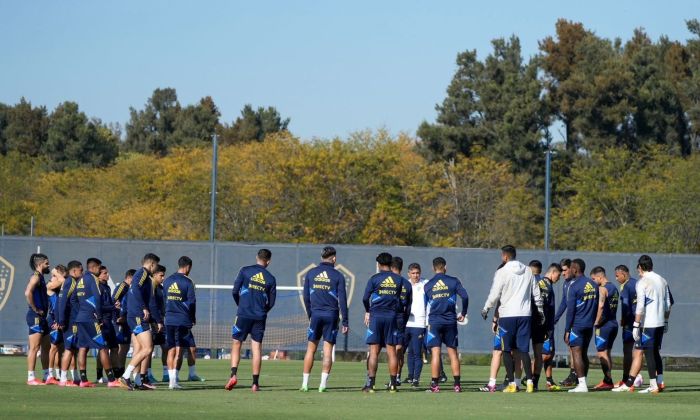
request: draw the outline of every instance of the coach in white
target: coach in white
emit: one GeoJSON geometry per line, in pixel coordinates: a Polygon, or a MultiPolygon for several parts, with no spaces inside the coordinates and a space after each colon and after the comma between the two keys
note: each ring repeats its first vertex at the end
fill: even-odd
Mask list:
{"type": "Polygon", "coordinates": [[[418,386],[423,364],[422,351],[426,328],[426,319],[427,319],[424,287],[427,282],[427,279],[421,279],[421,266],[417,263],[411,263],[408,268],[408,274],[409,280],[412,286],[412,302],[409,319],[406,324],[406,328],[405,339],[408,350],[407,354],[408,374],[405,383],[409,383],[414,387],[418,386]]]}
{"type": "Polygon", "coordinates": [[[516,249],[509,245],[501,248],[501,255],[504,266],[496,272],[490,292],[481,314],[485,320],[488,315],[488,311],[500,301],[499,312],[499,326],[503,332],[502,339],[503,358],[509,384],[503,392],[517,392],[517,387],[514,380],[514,371],[515,363],[523,365],[527,382],[527,392],[534,392],[531,361],[529,354],[529,345],[531,334],[531,303],[533,298],[542,322],[544,315],[540,290],[530,268],[515,259],[516,255],[516,249]],[[512,355],[511,351],[515,351],[515,362],[512,355]]]}
{"type": "Polygon", "coordinates": [[[634,392],[633,380],[641,370],[643,356],[645,356],[651,385],[646,389],[638,392],[643,393],[658,393],[664,389],[663,380],[663,364],[660,354],[660,349],[664,333],[668,331],[668,321],[671,309],[671,299],[667,281],[653,270],[652,258],[647,255],[643,255],[639,258],[638,267],[641,275],[636,285],[637,301],[635,320],[633,327],[633,335],[635,342],[635,348],[632,365],[630,371],[630,377],[625,384],[612,390],[616,392],[634,392]]]}

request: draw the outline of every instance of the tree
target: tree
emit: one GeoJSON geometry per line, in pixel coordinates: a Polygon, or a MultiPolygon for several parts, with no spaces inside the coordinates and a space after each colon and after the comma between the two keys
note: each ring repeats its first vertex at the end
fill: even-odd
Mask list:
{"type": "Polygon", "coordinates": [[[168,147],[177,146],[192,146],[210,144],[219,122],[220,114],[212,98],[208,96],[201,99],[197,105],[189,105],[181,109],[177,115],[175,125],[175,130],[168,142],[168,147]]]}
{"type": "Polygon", "coordinates": [[[126,139],[125,146],[126,150],[142,153],[165,155],[172,141],[173,134],[177,127],[177,118],[181,107],[177,99],[176,89],[171,88],[157,88],[148,100],[143,110],[130,109],[130,120],[126,125],[126,139]]]}
{"type": "Polygon", "coordinates": [[[48,119],[46,107],[34,107],[25,98],[21,98],[19,103],[12,107],[5,107],[3,112],[4,116],[0,118],[0,131],[0,136],[3,140],[2,153],[15,150],[21,154],[33,157],[39,156],[47,139],[48,119]]]}
{"type": "Polygon", "coordinates": [[[57,106],[50,118],[46,147],[46,153],[51,169],[58,170],[80,166],[101,167],[109,165],[114,162],[118,154],[118,139],[99,119],[89,119],[84,113],[79,111],[78,104],[73,102],[65,102],[57,106]]]}
{"type": "Polygon", "coordinates": [[[250,104],[246,104],[241,112],[241,116],[237,118],[231,126],[223,125],[220,129],[220,140],[222,144],[229,144],[253,141],[262,141],[269,134],[286,131],[290,121],[290,118],[283,119],[278,111],[273,107],[264,108],[260,107],[255,110],[250,104]]]}

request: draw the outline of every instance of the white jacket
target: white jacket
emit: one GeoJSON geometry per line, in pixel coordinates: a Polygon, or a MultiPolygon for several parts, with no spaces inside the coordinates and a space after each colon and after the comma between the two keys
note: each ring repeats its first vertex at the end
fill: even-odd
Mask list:
{"type": "Polygon", "coordinates": [[[496,272],[490,292],[483,310],[488,310],[494,307],[500,302],[498,313],[500,318],[512,317],[531,316],[531,299],[534,298],[535,305],[540,308],[542,307],[542,300],[539,288],[530,268],[518,261],[510,261],[496,272]]]}
{"type": "Polygon", "coordinates": [[[665,322],[665,313],[669,311],[671,306],[670,297],[666,280],[655,272],[645,272],[642,277],[637,281],[636,288],[637,298],[636,315],[642,315],[642,326],[645,328],[654,328],[663,327],[665,322]]]}
{"type": "Polygon", "coordinates": [[[420,328],[425,328],[427,318],[424,287],[428,280],[422,279],[415,284],[411,282],[412,286],[412,302],[409,320],[408,320],[405,327],[420,328]]]}

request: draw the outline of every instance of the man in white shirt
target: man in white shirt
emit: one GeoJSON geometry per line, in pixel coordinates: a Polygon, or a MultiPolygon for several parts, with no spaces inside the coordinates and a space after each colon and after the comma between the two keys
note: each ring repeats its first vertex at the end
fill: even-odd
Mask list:
{"type": "Polygon", "coordinates": [[[517,392],[517,387],[514,380],[514,372],[515,364],[522,364],[524,368],[527,382],[527,392],[534,392],[531,360],[529,354],[529,344],[531,336],[531,303],[533,298],[542,322],[545,318],[543,311],[540,290],[530,268],[515,259],[517,250],[509,244],[501,249],[501,257],[505,265],[496,272],[490,292],[481,314],[485,320],[488,315],[488,311],[500,301],[499,312],[499,327],[503,328],[502,343],[503,357],[508,379],[510,383],[503,392],[517,392]],[[511,353],[512,349],[515,354],[515,361],[511,353]]]}
{"type": "Polygon", "coordinates": [[[668,331],[668,321],[671,309],[671,300],[668,285],[665,279],[653,271],[653,261],[648,255],[643,255],[639,258],[638,265],[641,275],[636,285],[637,302],[633,327],[633,334],[635,345],[633,360],[629,376],[625,384],[612,390],[616,392],[634,392],[634,379],[642,368],[642,357],[645,355],[650,379],[650,386],[646,389],[638,392],[643,393],[657,393],[663,390],[663,376],[656,373],[663,371],[660,349],[664,333],[668,331]]]}
{"type": "Polygon", "coordinates": [[[408,268],[408,275],[412,288],[412,301],[409,318],[406,324],[405,336],[408,347],[407,357],[408,375],[405,383],[410,383],[413,388],[417,388],[419,384],[419,380],[423,365],[422,351],[426,328],[426,308],[424,296],[424,287],[427,282],[427,279],[421,279],[421,266],[417,263],[411,263],[408,268]]]}

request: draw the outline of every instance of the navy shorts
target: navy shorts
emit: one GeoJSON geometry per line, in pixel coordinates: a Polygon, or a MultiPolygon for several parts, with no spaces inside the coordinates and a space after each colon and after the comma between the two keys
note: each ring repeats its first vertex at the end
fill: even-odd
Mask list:
{"type": "Polygon", "coordinates": [[[114,325],[111,321],[107,321],[101,325],[102,335],[105,342],[107,348],[117,348],[119,343],[117,339],[116,333],[114,325]]]}
{"type": "Polygon", "coordinates": [[[157,332],[157,324],[153,323],[155,324],[151,324],[151,328],[153,343],[155,345],[165,345],[166,343],[166,332],[164,327],[160,332],[157,332]]]}
{"type": "Polygon", "coordinates": [[[262,342],[265,332],[266,320],[254,320],[249,318],[237,317],[232,328],[232,338],[238,341],[244,342],[250,334],[252,340],[258,342],[262,342]]]}
{"type": "Polygon", "coordinates": [[[509,352],[515,349],[525,353],[529,352],[529,346],[531,335],[531,316],[519,316],[517,317],[503,317],[499,319],[499,328],[503,329],[502,342],[502,350],[509,352]]]}
{"type": "Polygon", "coordinates": [[[614,342],[618,334],[618,328],[617,324],[607,323],[600,328],[596,328],[595,333],[595,344],[597,351],[601,352],[604,351],[611,350],[614,342]]]}
{"type": "Polygon", "coordinates": [[[169,325],[165,327],[166,343],[168,348],[179,347],[194,347],[194,338],[190,327],[184,326],[175,326],[169,325]]]}
{"type": "Polygon", "coordinates": [[[338,317],[332,316],[312,315],[310,319],[307,335],[309,341],[318,342],[322,336],[324,341],[331,344],[335,344],[338,332],[338,317]]]}
{"type": "Polygon", "coordinates": [[[78,331],[77,324],[73,323],[63,331],[63,335],[64,347],[67,350],[76,350],[78,347],[78,331]]]}
{"type": "Polygon", "coordinates": [[[61,330],[57,329],[52,329],[49,334],[51,344],[55,345],[59,345],[63,343],[63,334],[61,330]]]}
{"type": "Polygon", "coordinates": [[[37,314],[33,311],[29,310],[26,316],[26,320],[28,328],[28,335],[32,335],[38,333],[45,335],[49,333],[49,327],[46,318],[41,316],[37,314]]]}
{"type": "Polygon", "coordinates": [[[588,349],[593,335],[593,328],[579,328],[573,327],[570,332],[569,337],[569,347],[582,347],[585,352],[588,349]]]}
{"type": "Polygon", "coordinates": [[[374,345],[378,344],[382,347],[387,346],[395,346],[398,341],[398,333],[396,323],[396,318],[393,316],[386,316],[384,317],[370,314],[370,321],[369,326],[366,332],[366,344],[370,345],[374,345]]]}
{"type": "Polygon", "coordinates": [[[555,342],[553,329],[547,336],[544,342],[543,343],[542,353],[546,355],[554,355],[555,353],[555,342]]]}
{"type": "Polygon", "coordinates": [[[531,337],[533,345],[538,344],[543,344],[547,337],[547,331],[546,326],[536,325],[531,322],[531,337]]]}
{"type": "Polygon", "coordinates": [[[141,317],[127,317],[127,323],[129,328],[134,335],[138,335],[144,332],[150,331],[150,326],[148,322],[144,322],[141,317]]]}
{"type": "Polygon", "coordinates": [[[115,324],[115,331],[116,337],[118,344],[122,344],[127,345],[131,343],[131,330],[127,324],[115,324]]]}
{"type": "Polygon", "coordinates": [[[443,344],[447,347],[452,348],[458,348],[458,330],[456,322],[455,324],[433,324],[428,326],[426,330],[426,345],[428,348],[439,347],[443,344]]]}
{"type": "Polygon", "coordinates": [[[642,329],[640,340],[635,342],[635,349],[644,349],[653,348],[660,349],[662,344],[663,337],[664,331],[664,327],[659,327],[655,328],[646,328],[642,329]]]}
{"type": "Polygon", "coordinates": [[[78,348],[102,349],[106,348],[106,343],[101,332],[101,325],[96,322],[76,322],[78,333],[78,348]]]}
{"type": "Polygon", "coordinates": [[[622,326],[622,337],[623,343],[634,343],[635,341],[633,336],[633,332],[631,327],[624,326],[623,328],[622,326]]]}

